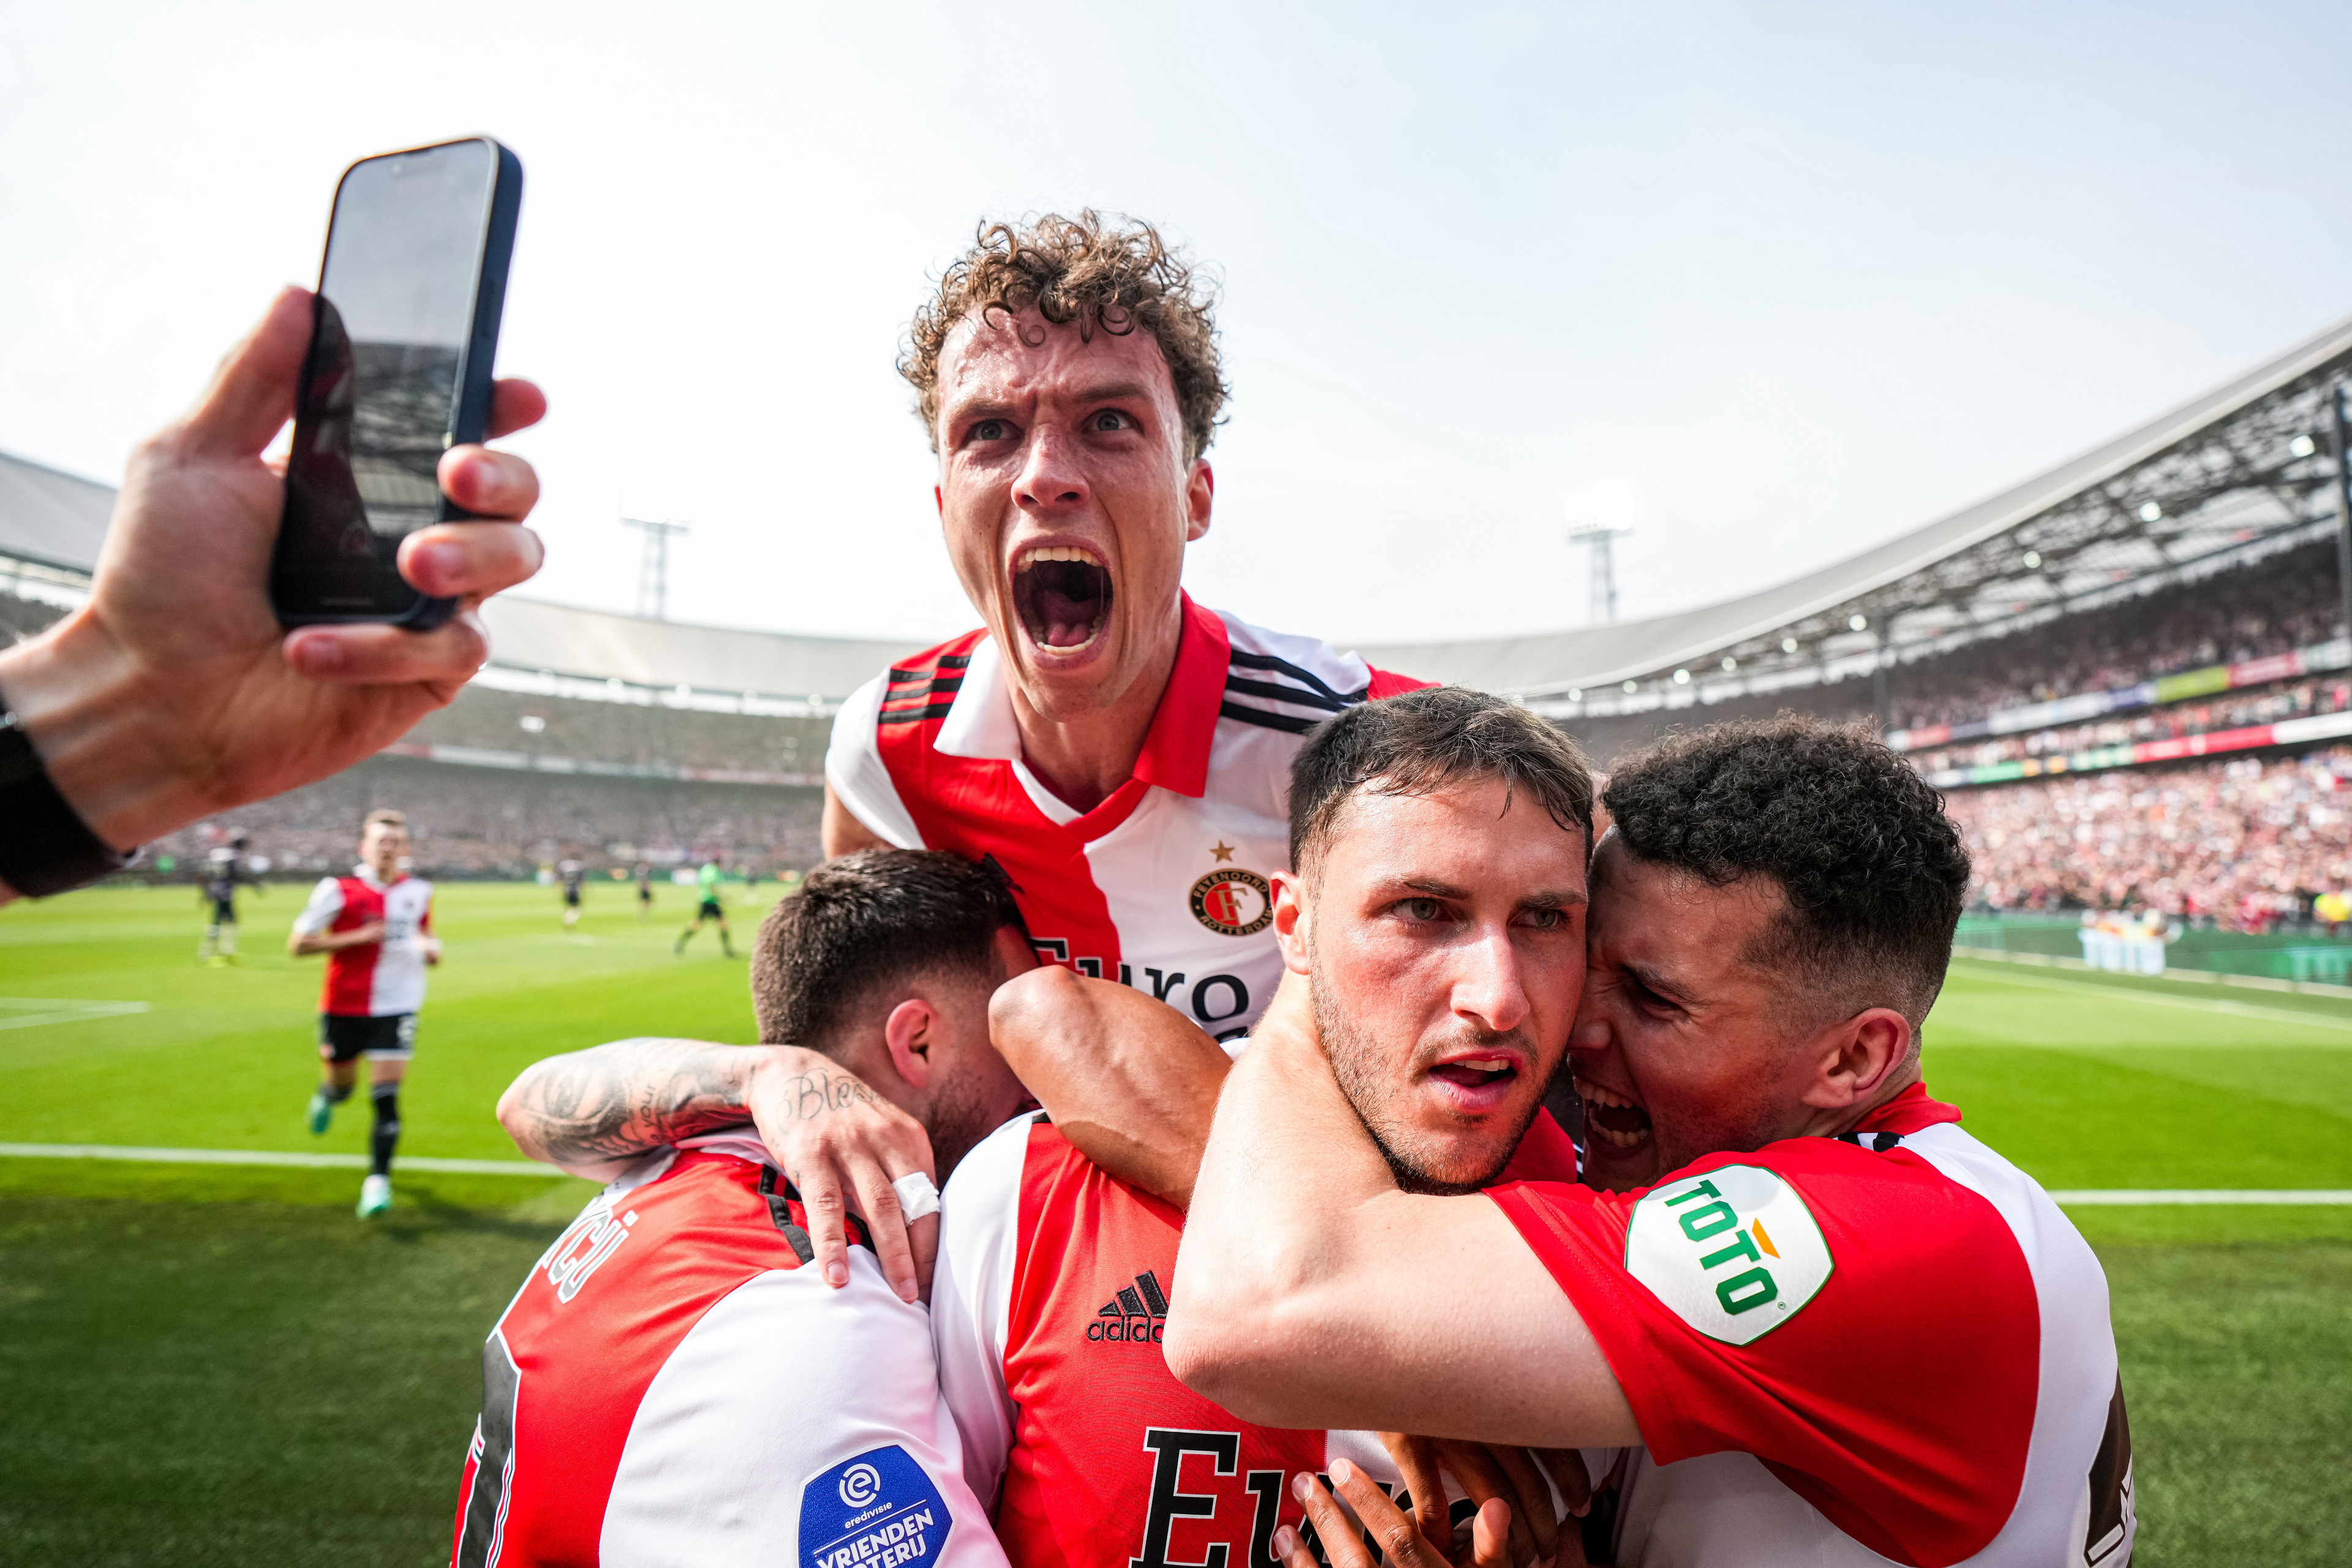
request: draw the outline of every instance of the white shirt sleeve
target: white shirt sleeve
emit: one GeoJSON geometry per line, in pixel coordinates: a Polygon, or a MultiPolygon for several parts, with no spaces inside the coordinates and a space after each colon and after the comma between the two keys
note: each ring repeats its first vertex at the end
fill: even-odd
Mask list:
{"type": "Polygon", "coordinates": [[[293,921],[292,931],[298,935],[313,935],[327,930],[343,906],[340,880],[331,876],[320,879],[314,887],[305,905],[293,921]]]}
{"type": "Polygon", "coordinates": [[[939,1390],[927,1310],[897,1298],[866,1249],[852,1247],[848,1285],[834,1291],[810,1268],[763,1272],[721,1300],[685,1337],[645,1391],[614,1479],[602,1529],[599,1561],[624,1568],[1008,1568],[988,1516],[965,1483],[957,1433],[939,1390]]]}
{"type": "Polygon", "coordinates": [[[877,733],[878,713],[889,677],[887,669],[847,698],[835,718],[824,764],[825,780],[837,798],[869,830],[900,848],[924,848],[921,836],[901,801],[879,750],[877,733]]]}
{"type": "Polygon", "coordinates": [[[965,1475],[971,1492],[994,1512],[1013,1435],[1013,1408],[1003,1380],[1011,1292],[1017,1259],[1019,1193],[1034,1115],[1019,1116],[976,1147],[957,1167],[942,1196],[941,1229],[932,1291],[932,1326],[939,1361],[940,1388],[961,1436],[965,1475]]]}

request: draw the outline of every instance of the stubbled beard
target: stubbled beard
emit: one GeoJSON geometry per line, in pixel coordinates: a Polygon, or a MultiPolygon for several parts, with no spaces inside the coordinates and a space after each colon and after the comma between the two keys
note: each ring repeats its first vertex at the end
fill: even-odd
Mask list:
{"type": "Polygon", "coordinates": [[[1381,1153],[1402,1191],[1421,1195],[1460,1196],[1478,1191],[1495,1180],[1507,1164],[1541,1102],[1532,1098],[1518,1127],[1504,1141],[1489,1167],[1465,1182],[1444,1180],[1410,1144],[1428,1141],[1374,1116],[1382,1107],[1379,1064],[1396,1052],[1360,1030],[1313,973],[1309,974],[1309,991],[1320,1041],[1340,1089],[1381,1153]]]}

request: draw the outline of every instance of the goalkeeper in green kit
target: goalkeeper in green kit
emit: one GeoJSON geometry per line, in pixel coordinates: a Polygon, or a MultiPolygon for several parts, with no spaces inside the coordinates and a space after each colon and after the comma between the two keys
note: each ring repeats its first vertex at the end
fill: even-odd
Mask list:
{"type": "Polygon", "coordinates": [[[723,952],[730,958],[734,956],[727,918],[719,898],[720,872],[716,859],[706,859],[698,875],[700,899],[696,913],[674,943],[674,954],[682,954],[688,942],[699,931],[706,921],[716,921],[723,952]]]}

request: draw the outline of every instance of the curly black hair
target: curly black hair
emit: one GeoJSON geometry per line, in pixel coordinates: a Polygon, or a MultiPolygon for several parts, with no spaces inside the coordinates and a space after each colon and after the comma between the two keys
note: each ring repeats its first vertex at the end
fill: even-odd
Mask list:
{"type": "Polygon", "coordinates": [[[1642,860],[1687,870],[1718,888],[1757,876],[1771,879],[1785,892],[1789,914],[1747,956],[1749,963],[1804,977],[1808,1012],[1885,1005],[1904,1013],[1916,1029],[1941,988],[1969,876],[1969,856],[1937,790],[1864,728],[1834,726],[1785,713],[1775,720],[1728,723],[1672,736],[1614,772],[1601,795],[1620,838],[1642,860]]]}

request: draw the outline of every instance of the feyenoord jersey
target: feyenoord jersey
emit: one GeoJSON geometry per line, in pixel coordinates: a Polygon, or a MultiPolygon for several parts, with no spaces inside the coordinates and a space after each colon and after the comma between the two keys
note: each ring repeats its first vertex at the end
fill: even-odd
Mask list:
{"type": "Polygon", "coordinates": [[[755,1136],[728,1132],[650,1156],[598,1194],[540,1259],[486,1342],[483,1409],[463,1468],[452,1568],[543,1568],[602,1563],[715,1568],[1007,1568],[985,1515],[964,1483],[957,1434],[939,1392],[927,1310],[897,1298],[865,1247],[851,1247],[849,1283],[836,1291],[803,1267],[813,1253],[801,1205],[773,1173],[755,1136]]]}
{"type": "Polygon", "coordinates": [[[380,921],[386,926],[383,941],[377,943],[334,950],[327,954],[320,1010],[330,1015],[383,1016],[418,1012],[425,996],[425,965],[423,940],[431,935],[431,883],[404,875],[386,885],[363,863],[347,877],[320,879],[292,927],[299,935],[349,931],[380,921]]]}
{"type": "MultiPolygon", "coordinates": [[[[1302,1525],[1302,1510],[1286,1488],[1297,1471],[1326,1473],[1331,1458],[1346,1457],[1394,1496],[1401,1478],[1372,1434],[1274,1429],[1244,1422],[1177,1382],[1160,1350],[1183,1215],[1165,1202],[1110,1177],[1079,1153],[1041,1115],[1016,1118],[961,1163],[945,1193],[932,1305],[942,1387],[962,1436],[965,1473],[974,1496],[994,1501],[999,1540],[1021,1568],[1183,1568],[1202,1563],[1269,1568],[1276,1524],[1302,1525]]],[[[1555,1122],[1541,1113],[1505,1177],[1573,1176],[1575,1151],[1555,1122]]]]}
{"type": "Polygon", "coordinates": [[[1271,925],[1269,872],[1287,868],[1289,766],[1309,728],[1350,705],[1423,686],[1307,638],[1273,634],[1194,605],[1187,595],[1177,661],[1129,780],[1093,811],[1078,814],[1052,795],[1025,766],[1001,648],[984,630],[970,633],[889,670],[849,698],[835,721],[825,775],[836,796],[867,828],[895,846],[993,858],[1006,872],[1042,960],[1150,991],[1224,1039],[1242,1036],[1269,1001],[1282,968],[1271,925]]]}
{"type": "Polygon", "coordinates": [[[1618,1456],[1618,1564],[1704,1568],[1784,1562],[1853,1568],[1891,1561],[1921,1568],[2123,1568],[2136,1535],[2128,1435],[2103,1273],[2091,1249],[2044,1191],[1958,1126],[1959,1113],[1913,1086],[1850,1135],[1782,1140],[1754,1152],[1709,1154],[1641,1194],[1615,1194],[1544,1182],[1490,1192],[1576,1307],[1621,1382],[1646,1445],[1618,1456]]]}

